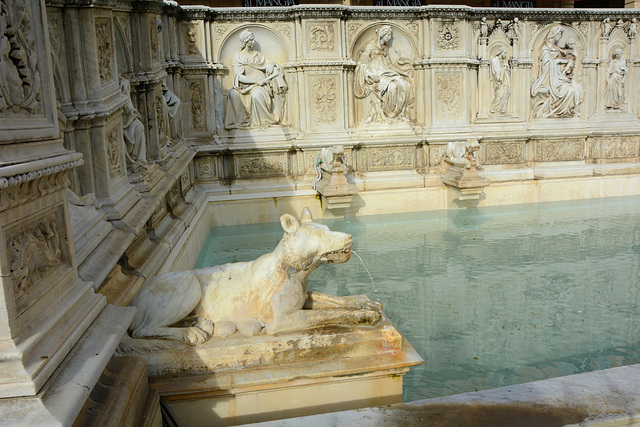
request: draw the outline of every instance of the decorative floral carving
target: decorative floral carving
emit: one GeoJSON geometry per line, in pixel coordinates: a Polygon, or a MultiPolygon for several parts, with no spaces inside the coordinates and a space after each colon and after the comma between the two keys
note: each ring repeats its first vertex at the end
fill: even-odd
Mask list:
{"type": "Polygon", "coordinates": [[[443,150],[442,146],[438,145],[434,146],[431,146],[429,152],[430,156],[430,160],[429,165],[433,166],[441,164],[444,150],[443,150]]]}
{"type": "Polygon", "coordinates": [[[414,165],[414,152],[412,148],[408,147],[393,147],[391,148],[384,148],[374,149],[369,152],[369,169],[373,171],[376,170],[404,169],[411,169],[414,165]]]}
{"type": "Polygon", "coordinates": [[[291,40],[291,28],[289,24],[277,24],[276,27],[280,33],[284,35],[287,39],[291,40]]]}
{"type": "Polygon", "coordinates": [[[187,49],[188,53],[193,55],[198,53],[197,41],[196,36],[197,32],[195,27],[194,26],[190,26],[186,28],[187,49]]]}
{"type": "Polygon", "coordinates": [[[191,105],[192,125],[194,130],[204,130],[205,126],[203,114],[204,108],[204,104],[202,86],[201,82],[192,81],[189,85],[191,96],[191,105]]]}
{"type": "Polygon", "coordinates": [[[9,258],[9,269],[15,298],[17,299],[23,296],[32,288],[54,271],[63,263],[63,254],[61,250],[61,239],[57,230],[56,213],[52,213],[39,223],[9,236],[7,240],[7,246],[9,258]]]}
{"type": "Polygon", "coordinates": [[[237,171],[239,177],[276,176],[283,176],[286,171],[284,159],[281,155],[275,155],[267,156],[246,155],[237,157],[237,171]]]}
{"type": "Polygon", "coordinates": [[[197,159],[198,178],[205,179],[211,178],[215,177],[215,172],[216,168],[215,163],[215,158],[210,156],[205,157],[201,157],[197,159]]]}
{"type": "Polygon", "coordinates": [[[484,143],[486,150],[486,158],[483,164],[507,164],[524,163],[524,143],[516,142],[518,143],[499,142],[501,143],[484,143]]]}
{"type": "Polygon", "coordinates": [[[158,54],[158,46],[157,27],[156,18],[149,18],[149,36],[151,51],[152,60],[157,60],[158,54]]]}
{"type": "Polygon", "coordinates": [[[123,175],[123,171],[121,149],[121,145],[119,135],[118,128],[114,128],[106,135],[106,146],[108,165],[109,171],[109,175],[112,180],[123,175]]]}
{"type": "Polygon", "coordinates": [[[407,27],[413,34],[417,39],[419,36],[419,26],[417,22],[412,21],[408,23],[407,22],[407,27]]]}
{"type": "Polygon", "coordinates": [[[315,24],[311,24],[308,29],[309,43],[310,49],[313,51],[332,51],[335,46],[335,29],[333,23],[319,23],[315,24]]]}
{"type": "Polygon", "coordinates": [[[329,123],[333,123],[336,121],[337,113],[337,105],[336,101],[337,97],[337,83],[335,77],[314,77],[311,82],[311,87],[313,96],[312,115],[314,124],[329,123]]]}
{"type": "Polygon", "coordinates": [[[438,49],[444,50],[448,50],[457,49],[459,44],[459,40],[458,29],[456,25],[452,23],[441,23],[438,28],[438,32],[437,41],[438,49]]]}
{"type": "Polygon", "coordinates": [[[178,203],[179,197],[180,196],[179,181],[176,181],[171,187],[168,192],[166,196],[166,200],[167,200],[169,206],[173,207],[174,206],[178,203]]]}
{"type": "Polygon", "coordinates": [[[579,141],[537,142],[535,160],[538,161],[555,161],[576,160],[580,160],[584,158],[584,141],[579,141]]]}
{"type": "Polygon", "coordinates": [[[156,93],[155,100],[155,107],[157,122],[157,126],[159,142],[161,147],[166,146],[167,138],[166,131],[165,112],[163,106],[164,101],[161,93],[156,93]]]}
{"type": "Polygon", "coordinates": [[[354,37],[357,32],[362,25],[363,24],[355,23],[349,23],[347,26],[347,35],[349,40],[353,40],[354,37]]]}
{"type": "Polygon", "coordinates": [[[184,194],[189,187],[190,182],[189,175],[189,171],[187,168],[181,175],[181,187],[183,194],[184,194]]]}
{"type": "Polygon", "coordinates": [[[222,36],[228,31],[229,27],[230,26],[219,24],[218,23],[215,27],[214,32],[215,36],[219,38],[220,37],[222,36]]]}
{"type": "Polygon", "coordinates": [[[60,27],[59,19],[57,14],[48,18],[49,40],[54,61],[54,66],[57,64],[62,64],[62,44],[60,39],[62,33],[60,27]]]}
{"type": "Polygon", "coordinates": [[[28,4],[23,0],[0,0],[0,114],[7,112],[16,113],[42,113],[41,77],[38,68],[35,30],[32,25],[32,14],[28,4]]]}
{"type": "Polygon", "coordinates": [[[460,73],[437,73],[437,113],[440,118],[444,118],[453,119],[458,118],[462,111],[461,95],[462,77],[460,73]]]}
{"type": "Polygon", "coordinates": [[[101,81],[106,81],[112,78],[112,38],[111,23],[110,19],[105,18],[95,19],[95,26],[97,42],[99,66],[99,73],[101,81]]]}
{"type": "Polygon", "coordinates": [[[634,158],[640,156],[640,141],[638,137],[616,136],[610,136],[606,137],[599,137],[590,143],[591,158],[600,159],[617,159],[634,158]]]}

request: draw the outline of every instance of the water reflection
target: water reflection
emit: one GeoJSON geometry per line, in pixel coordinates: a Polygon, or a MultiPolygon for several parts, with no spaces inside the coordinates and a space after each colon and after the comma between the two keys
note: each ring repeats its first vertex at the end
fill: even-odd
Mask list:
{"type": "MultiPolygon", "coordinates": [[[[328,222],[330,228],[354,234],[354,247],[368,267],[378,290],[375,296],[367,270],[355,259],[346,264],[323,266],[310,276],[309,287],[314,290],[338,295],[367,294],[385,304],[385,312],[426,361],[424,365],[414,368],[405,377],[405,401],[502,386],[640,362],[640,351],[638,346],[640,301],[640,198],[625,198],[596,201],[521,206],[509,209],[480,209],[373,217],[328,222]]],[[[253,259],[273,249],[283,235],[279,224],[215,228],[203,250],[198,266],[253,259]]]]}

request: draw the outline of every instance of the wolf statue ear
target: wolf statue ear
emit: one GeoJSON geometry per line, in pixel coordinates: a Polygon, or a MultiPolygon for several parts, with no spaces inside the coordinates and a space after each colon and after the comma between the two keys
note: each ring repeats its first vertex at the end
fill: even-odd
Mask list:
{"type": "Polygon", "coordinates": [[[305,207],[302,212],[300,217],[300,221],[303,222],[312,222],[313,220],[312,215],[308,207],[305,207]]]}
{"type": "Polygon", "coordinates": [[[300,222],[293,216],[289,214],[285,214],[280,217],[281,224],[283,229],[286,233],[293,234],[298,230],[300,226],[300,222]]]}

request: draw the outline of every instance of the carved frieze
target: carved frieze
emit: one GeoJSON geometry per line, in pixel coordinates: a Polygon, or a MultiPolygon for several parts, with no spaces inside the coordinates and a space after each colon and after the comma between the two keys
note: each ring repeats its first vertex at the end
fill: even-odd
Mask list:
{"type": "Polygon", "coordinates": [[[535,145],[535,161],[557,161],[580,160],[584,158],[584,140],[566,140],[568,141],[547,142],[541,141],[537,141],[535,145]]]}
{"type": "Polygon", "coordinates": [[[337,77],[333,76],[320,76],[311,78],[312,106],[312,120],[315,125],[324,124],[328,124],[335,123],[337,116],[337,88],[338,84],[337,77]]]}
{"type": "Polygon", "coordinates": [[[500,164],[512,164],[523,163],[525,160],[524,154],[525,142],[497,142],[495,143],[483,143],[485,150],[485,159],[483,163],[487,165],[500,164]]]}
{"type": "Polygon", "coordinates": [[[106,134],[106,147],[109,176],[113,180],[124,175],[121,138],[120,135],[119,128],[115,127],[106,134]]]}
{"type": "Polygon", "coordinates": [[[411,147],[393,147],[389,148],[379,148],[368,150],[368,162],[369,170],[373,171],[382,170],[393,170],[412,169],[414,166],[414,149],[411,147]]]}
{"type": "Polygon", "coordinates": [[[191,96],[191,108],[192,126],[194,130],[205,130],[204,115],[204,95],[201,81],[191,81],[189,84],[189,88],[191,96]]]}
{"type": "Polygon", "coordinates": [[[462,75],[458,72],[442,72],[436,74],[437,110],[438,118],[447,119],[455,119],[460,118],[462,110],[461,94],[462,82],[462,75]]]}
{"type": "Polygon", "coordinates": [[[95,21],[95,28],[97,44],[99,67],[99,72],[100,78],[103,83],[111,79],[112,79],[112,53],[113,49],[112,42],[112,37],[111,20],[108,18],[97,18],[95,21]]]}
{"type": "Polygon", "coordinates": [[[189,187],[190,183],[189,174],[189,169],[184,169],[186,170],[182,173],[180,178],[181,182],[181,187],[183,194],[184,194],[189,187]]]}
{"type": "Polygon", "coordinates": [[[590,141],[590,157],[594,159],[624,159],[640,157],[640,138],[637,136],[608,136],[606,137],[597,137],[590,141]]]}
{"type": "Polygon", "coordinates": [[[308,30],[309,47],[311,51],[333,51],[335,47],[336,34],[336,25],[331,22],[317,22],[309,25],[308,30]]]}
{"type": "Polygon", "coordinates": [[[203,179],[208,179],[216,177],[216,166],[215,157],[208,156],[206,157],[201,157],[196,159],[197,167],[198,178],[203,179]]]}
{"type": "Polygon", "coordinates": [[[152,18],[149,18],[149,37],[151,52],[152,60],[157,60],[158,56],[158,39],[157,32],[158,34],[157,28],[156,17],[152,18]]]}
{"type": "Polygon", "coordinates": [[[62,26],[60,21],[60,17],[57,13],[52,15],[48,16],[49,40],[50,45],[53,59],[54,63],[54,67],[63,64],[63,45],[61,40],[62,32],[62,26]]]}
{"type": "Polygon", "coordinates": [[[440,50],[453,50],[458,48],[459,44],[459,34],[458,27],[452,22],[448,23],[442,23],[438,26],[437,31],[438,31],[437,38],[437,48],[440,50]]]}
{"type": "Polygon", "coordinates": [[[164,103],[161,93],[156,93],[155,100],[155,107],[157,122],[158,134],[160,145],[161,147],[165,146],[167,141],[166,128],[166,121],[165,112],[163,107],[164,103]]]}
{"type": "Polygon", "coordinates": [[[245,178],[271,176],[284,176],[287,170],[285,158],[282,154],[266,154],[262,155],[241,155],[236,157],[236,164],[237,176],[240,178],[245,178]]]}
{"type": "Polygon", "coordinates": [[[0,0],[0,116],[18,113],[37,114],[42,112],[42,96],[41,79],[36,48],[36,30],[30,17],[34,16],[27,2],[23,0],[0,0]]]}
{"type": "Polygon", "coordinates": [[[68,174],[68,170],[83,165],[83,160],[72,160],[58,165],[36,170],[30,172],[12,176],[5,178],[0,178],[0,211],[19,205],[65,188],[69,185],[68,174]]]}
{"type": "Polygon", "coordinates": [[[430,146],[429,149],[429,162],[430,166],[435,166],[441,164],[443,156],[443,152],[444,152],[443,146],[435,145],[437,146],[430,146]]]}

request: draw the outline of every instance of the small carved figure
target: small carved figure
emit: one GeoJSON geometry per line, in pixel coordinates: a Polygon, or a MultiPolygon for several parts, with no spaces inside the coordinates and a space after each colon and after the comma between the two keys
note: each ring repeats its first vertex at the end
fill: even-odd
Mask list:
{"type": "Polygon", "coordinates": [[[632,18],[630,25],[629,23],[628,33],[628,37],[631,38],[635,38],[637,35],[638,26],[637,22],[637,18],[632,18]]]}
{"type": "Polygon", "coordinates": [[[506,58],[507,50],[503,47],[501,47],[491,61],[491,80],[493,81],[494,89],[494,98],[490,107],[490,112],[496,114],[504,114],[507,108],[509,102],[511,91],[511,71],[506,58]]]}
{"type": "Polygon", "coordinates": [[[566,43],[564,47],[559,46],[565,30],[560,26],[556,26],[549,31],[540,52],[539,58],[539,75],[531,89],[531,95],[534,99],[533,112],[534,117],[571,117],[576,115],[575,109],[583,100],[583,87],[574,79],[575,55],[576,56],[575,48],[572,42],[566,43]]]}
{"type": "Polygon", "coordinates": [[[482,17],[481,19],[480,26],[480,37],[486,38],[489,34],[488,30],[488,26],[487,22],[486,17],[482,17]]]}
{"type": "Polygon", "coordinates": [[[187,49],[189,54],[197,54],[198,52],[196,36],[196,29],[193,27],[189,27],[186,32],[187,36],[187,49]]]}
{"type": "Polygon", "coordinates": [[[339,169],[346,173],[346,167],[343,163],[344,149],[342,145],[338,146],[326,148],[322,148],[321,152],[316,156],[314,164],[316,175],[316,179],[312,182],[312,187],[315,191],[317,185],[322,179],[322,170],[331,171],[339,169]]]}
{"type": "Polygon", "coordinates": [[[393,35],[391,26],[385,25],[375,29],[376,37],[365,45],[359,55],[355,71],[354,88],[355,96],[361,99],[371,96],[371,108],[365,123],[378,122],[393,122],[401,120],[407,120],[407,109],[414,102],[411,78],[411,65],[409,60],[398,58],[395,62],[390,59],[388,44],[393,35]]]}
{"type": "MultiPolygon", "coordinates": [[[[309,210],[305,207],[299,220],[287,213],[280,218],[285,233],[283,238],[273,252],[266,254],[251,262],[240,262],[187,271],[166,273],[147,279],[130,304],[138,309],[130,328],[132,338],[157,338],[185,342],[192,345],[205,342],[213,336],[230,336],[238,330],[242,335],[255,335],[264,330],[269,334],[333,325],[374,324],[381,318],[381,304],[350,297],[338,297],[307,291],[306,278],[319,266],[330,263],[342,263],[349,260],[352,243],[352,235],[331,231],[325,225],[314,223],[309,210]]],[[[128,343],[134,349],[136,343],[128,343]]]]}
{"type": "Polygon", "coordinates": [[[126,156],[127,165],[132,173],[136,173],[145,168],[144,163],[147,163],[146,152],[146,138],[143,125],[140,114],[134,107],[131,98],[130,82],[126,79],[122,78],[120,81],[120,88],[122,95],[126,97],[126,101],[123,106],[122,119],[123,134],[126,148],[125,152],[126,156]]]}
{"type": "Polygon", "coordinates": [[[517,17],[514,17],[512,22],[509,25],[510,35],[512,38],[516,38],[520,36],[521,32],[521,28],[519,20],[517,17]]]}
{"type": "Polygon", "coordinates": [[[619,110],[623,108],[624,102],[624,85],[627,72],[626,62],[624,58],[622,49],[617,48],[614,52],[608,68],[606,82],[606,91],[605,108],[610,109],[615,109],[619,110]]]}
{"type": "Polygon", "coordinates": [[[170,121],[174,119],[181,104],[180,100],[167,86],[163,81],[162,87],[163,99],[163,113],[166,117],[165,123],[167,128],[165,134],[169,137],[173,138],[179,136],[176,134],[171,136],[170,127],[170,121]]]}
{"type": "Polygon", "coordinates": [[[254,34],[248,30],[243,30],[239,35],[241,47],[233,59],[233,86],[229,91],[227,95],[225,121],[225,129],[260,127],[265,127],[281,123],[284,117],[287,86],[284,71],[279,64],[268,59],[262,53],[253,50],[255,39],[254,34]]]}
{"type": "Polygon", "coordinates": [[[473,166],[479,170],[482,170],[478,161],[477,161],[475,153],[480,149],[480,146],[477,138],[469,138],[466,142],[458,141],[452,141],[447,144],[443,154],[445,159],[454,164],[463,165],[467,169],[471,169],[473,166]]]}
{"type": "Polygon", "coordinates": [[[609,37],[610,34],[613,28],[611,22],[610,17],[609,19],[608,17],[603,20],[602,25],[602,37],[609,37]]]}

